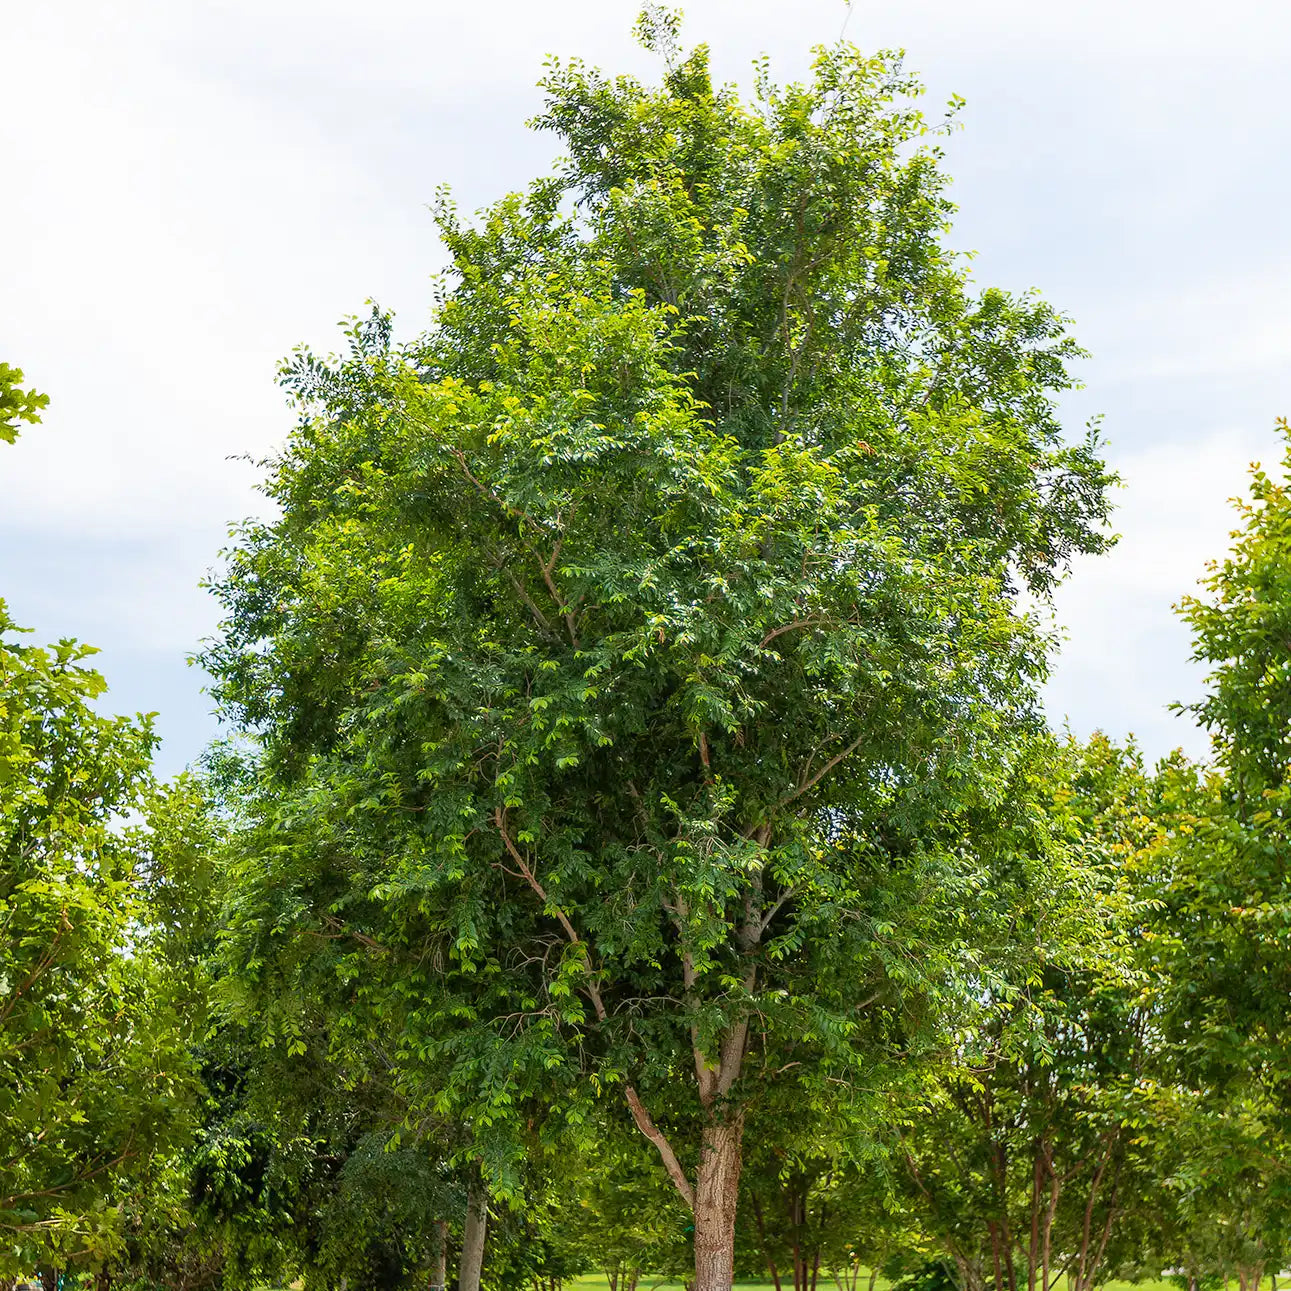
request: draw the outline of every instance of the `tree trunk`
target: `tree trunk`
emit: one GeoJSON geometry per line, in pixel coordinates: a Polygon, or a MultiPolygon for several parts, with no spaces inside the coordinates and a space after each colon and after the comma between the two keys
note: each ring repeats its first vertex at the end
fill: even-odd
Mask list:
{"type": "Polygon", "coordinates": [[[434,1223],[435,1233],[434,1246],[429,1274],[427,1291],[445,1291],[447,1271],[447,1223],[443,1219],[434,1223]]]}
{"type": "Polygon", "coordinates": [[[1237,1269],[1241,1291],[1258,1291],[1263,1275],[1264,1264],[1262,1262],[1254,1265],[1239,1265],[1237,1269]]]}
{"type": "Polygon", "coordinates": [[[742,1157],[743,1109],[731,1112],[724,1120],[710,1121],[704,1128],[694,1196],[694,1246],[695,1272],[694,1291],[728,1291],[732,1288],[736,1213],[742,1157]]]}
{"type": "Polygon", "coordinates": [[[472,1170],[468,1189],[467,1206],[459,1264],[458,1291],[479,1291],[484,1253],[487,1217],[487,1197],[479,1170],[476,1165],[472,1170]]]}
{"type": "Polygon", "coordinates": [[[804,1180],[793,1179],[787,1186],[787,1199],[791,1233],[791,1246],[793,1265],[794,1291],[807,1291],[807,1267],[802,1242],[805,1220],[807,1184],[804,1180]]]}
{"type": "Polygon", "coordinates": [[[754,1194],[752,1201],[756,1226],[773,1287],[775,1291],[782,1291],[779,1274],[769,1245],[767,1241],[760,1199],[754,1194]]]}
{"type": "Polygon", "coordinates": [[[42,1291],[58,1291],[59,1275],[55,1268],[49,1267],[47,1268],[41,1268],[39,1272],[39,1277],[42,1287],[42,1291]]]}
{"type": "MultiPolygon", "coordinates": [[[[958,1274],[958,1284],[962,1291],[986,1291],[987,1279],[979,1260],[971,1260],[958,1253],[952,1252],[950,1257],[958,1274]]],[[[1005,1291],[997,1253],[994,1258],[995,1276],[994,1283],[997,1291],[1005,1291]]],[[[871,1272],[871,1288],[880,1271],[876,1269],[871,1272]]],[[[995,1235],[995,1226],[991,1225],[993,1239],[995,1235]]]]}

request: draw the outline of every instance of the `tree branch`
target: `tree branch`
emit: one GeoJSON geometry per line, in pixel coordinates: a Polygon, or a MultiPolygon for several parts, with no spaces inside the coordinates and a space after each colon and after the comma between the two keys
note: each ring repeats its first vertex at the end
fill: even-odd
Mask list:
{"type": "Polygon", "coordinates": [[[682,1198],[693,1213],[695,1205],[694,1191],[666,1136],[656,1126],[632,1085],[628,1083],[625,1087],[625,1095],[636,1125],[642,1134],[655,1145],[674,1184],[682,1198]]]}
{"type": "Polygon", "coordinates": [[[791,631],[801,628],[827,625],[830,620],[824,616],[814,616],[793,621],[770,630],[759,643],[759,648],[764,648],[774,639],[791,631]]]}
{"type": "MultiPolygon", "coordinates": [[[[625,1097],[634,1120],[641,1133],[654,1144],[677,1190],[693,1213],[695,1201],[693,1189],[666,1135],[656,1126],[632,1084],[624,1085],[625,1097]]],[[[552,903],[546,891],[509,834],[506,824],[505,809],[495,808],[495,822],[506,849],[528,884],[558,921],[571,944],[585,946],[566,914],[552,903]]],[[[608,1013],[591,972],[592,967],[589,955],[587,962],[589,978],[585,988],[593,1004],[598,1021],[605,1022],[608,1013]]]]}

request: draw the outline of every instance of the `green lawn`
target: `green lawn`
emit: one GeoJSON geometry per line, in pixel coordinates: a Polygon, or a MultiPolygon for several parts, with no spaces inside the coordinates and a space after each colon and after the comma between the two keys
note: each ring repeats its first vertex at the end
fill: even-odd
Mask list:
{"type": "MultiPolygon", "coordinates": [[[[608,1281],[604,1275],[594,1274],[587,1274],[565,1282],[565,1288],[572,1288],[578,1291],[608,1291],[608,1281]]],[[[638,1284],[637,1291],[683,1291],[682,1283],[643,1275],[638,1284]]],[[[744,1291],[776,1291],[771,1283],[738,1281],[737,1285],[744,1291]]],[[[827,1287],[822,1281],[817,1291],[838,1291],[831,1279],[827,1287]]],[[[788,1291],[792,1291],[792,1281],[788,1291]]],[[[863,1287],[857,1291],[864,1291],[863,1287]]]]}
{"type": "MultiPolygon", "coordinates": [[[[1113,1281],[1101,1284],[1098,1291],[1179,1291],[1174,1285],[1160,1280],[1146,1280],[1139,1283],[1113,1281]]],[[[603,1274],[587,1274],[566,1282],[565,1286],[576,1291],[608,1291],[608,1281],[603,1274]]],[[[638,1284],[638,1291],[683,1291],[682,1283],[643,1276],[638,1284]]],[[[766,1282],[736,1280],[740,1291],[775,1291],[774,1285],[766,1282]]],[[[822,1271],[818,1280],[818,1291],[836,1291],[836,1285],[826,1272],[822,1271]]],[[[868,1291],[868,1271],[863,1271],[856,1291],[868,1291]]],[[[875,1283],[875,1291],[888,1291],[889,1283],[881,1276],[875,1283]]],[[[792,1281],[790,1277],[787,1291],[792,1291],[792,1281]]]]}
{"type": "MultiPolygon", "coordinates": [[[[608,1281],[603,1274],[587,1274],[565,1282],[563,1286],[580,1291],[608,1291],[608,1281]]],[[[682,1283],[643,1275],[638,1284],[637,1291],[683,1291],[682,1283]]],[[[771,1283],[736,1281],[742,1291],[776,1291],[771,1283]]],[[[826,1285],[823,1275],[817,1291],[838,1291],[831,1278],[826,1285]]],[[[881,1279],[876,1288],[882,1288],[886,1291],[886,1286],[881,1279]]],[[[866,1291],[863,1282],[857,1291],[866,1291]]],[[[793,1291],[791,1278],[788,1291],[793,1291]]]]}

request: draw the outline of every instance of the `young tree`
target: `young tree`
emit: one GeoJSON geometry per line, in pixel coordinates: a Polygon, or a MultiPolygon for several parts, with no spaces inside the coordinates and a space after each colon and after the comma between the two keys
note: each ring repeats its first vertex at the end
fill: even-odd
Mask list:
{"type": "Polygon", "coordinates": [[[381,316],[353,328],[351,356],[331,364],[303,354],[286,370],[305,417],[264,484],[279,518],[246,527],[217,588],[228,618],[204,657],[226,715],[261,742],[260,812],[230,946],[267,1003],[330,972],[347,974],[354,1009],[399,1010],[406,1079],[488,1142],[496,1186],[507,1187],[505,1140],[527,1095],[542,1093],[570,1121],[596,1092],[621,1096],[694,1217],[695,1291],[730,1286],[744,1122],[751,1090],[777,1079],[781,1040],[809,1040],[818,1100],[868,1068],[882,1025],[924,988],[952,991],[958,952],[917,959],[889,942],[894,905],[917,872],[949,873],[956,850],[920,840],[959,810],[997,798],[1031,729],[1049,643],[1025,605],[1050,591],[1073,552],[1103,549],[1108,477],[1091,442],[1065,444],[1053,407],[1075,350],[1058,315],[1039,300],[974,289],[941,240],[950,209],[910,80],[895,60],[822,49],[810,84],[775,88],[762,68],[752,103],[711,84],[704,49],[680,59],[667,15],[653,13],[642,30],[670,62],[660,88],[557,64],[539,126],[559,134],[569,155],[561,173],[495,205],[473,229],[440,208],[452,266],[430,334],[396,350],[381,316]]]}

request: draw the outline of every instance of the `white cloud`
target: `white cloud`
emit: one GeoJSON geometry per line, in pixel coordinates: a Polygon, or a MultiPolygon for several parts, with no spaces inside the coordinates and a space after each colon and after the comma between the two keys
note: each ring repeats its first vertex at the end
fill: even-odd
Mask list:
{"type": "Polygon", "coordinates": [[[1280,259],[1262,263],[1259,268],[1240,271],[1213,269],[1182,284],[1147,293],[1126,293],[1101,321],[1099,347],[1107,351],[1107,359],[1097,367],[1100,381],[1140,382],[1252,375],[1273,368],[1281,382],[1291,363],[1291,318],[1285,305],[1291,294],[1291,261],[1280,259]]]}

